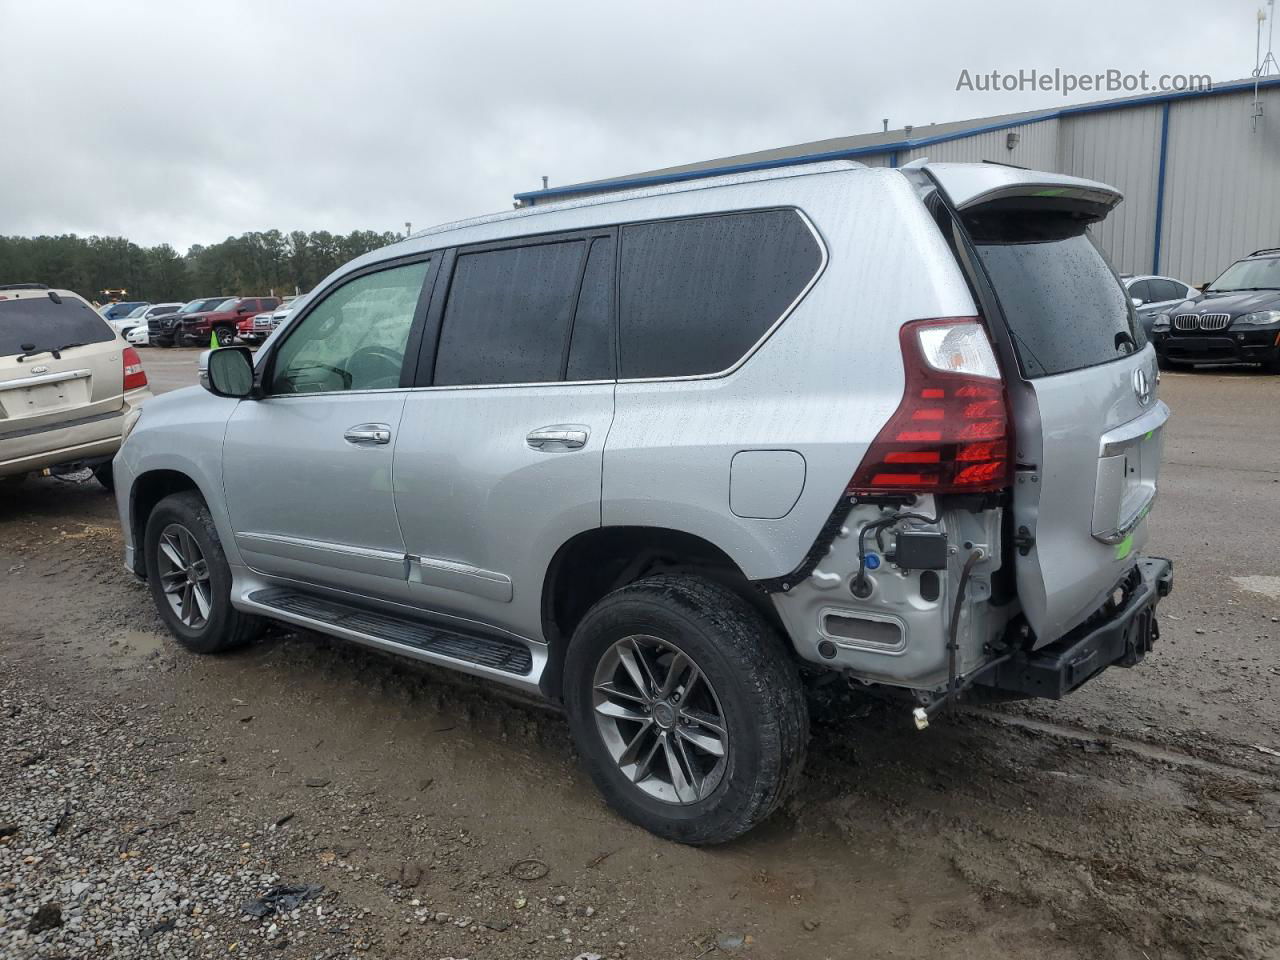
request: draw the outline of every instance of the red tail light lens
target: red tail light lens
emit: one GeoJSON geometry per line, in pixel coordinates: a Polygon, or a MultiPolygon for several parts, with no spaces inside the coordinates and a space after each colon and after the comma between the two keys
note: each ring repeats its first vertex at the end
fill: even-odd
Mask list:
{"type": "Polygon", "coordinates": [[[123,391],[128,391],[147,386],[148,382],[140,357],[135,349],[127,346],[122,353],[123,365],[123,391]]]}
{"type": "Polygon", "coordinates": [[[914,321],[903,326],[900,336],[906,379],[904,395],[898,408],[872,444],[847,487],[848,495],[865,495],[917,492],[936,493],[994,492],[1009,484],[1009,423],[1004,386],[992,347],[978,317],[914,321]]]}

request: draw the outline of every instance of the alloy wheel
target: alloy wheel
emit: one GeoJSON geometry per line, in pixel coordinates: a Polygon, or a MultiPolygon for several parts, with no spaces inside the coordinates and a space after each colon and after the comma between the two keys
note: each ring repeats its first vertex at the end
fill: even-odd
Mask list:
{"type": "Polygon", "coordinates": [[[193,629],[199,629],[207,623],[212,609],[212,594],[208,564],[196,539],[186,527],[178,523],[170,523],[161,533],[158,545],[157,568],[164,595],[175,615],[181,623],[193,629]]]}
{"type": "Polygon", "coordinates": [[[664,802],[685,805],[707,798],[721,782],[726,768],[729,746],[727,727],[718,696],[705,674],[690,657],[669,641],[646,635],[632,635],[615,642],[601,657],[593,681],[593,706],[597,727],[609,753],[623,775],[645,793],[664,802]]]}

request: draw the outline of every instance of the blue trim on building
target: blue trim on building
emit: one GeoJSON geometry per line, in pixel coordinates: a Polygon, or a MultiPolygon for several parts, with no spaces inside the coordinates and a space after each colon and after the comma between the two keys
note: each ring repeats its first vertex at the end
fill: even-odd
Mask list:
{"type": "Polygon", "coordinates": [[[889,156],[889,166],[892,168],[897,168],[899,156],[898,151],[892,151],[889,156]]]}
{"type": "MultiPolygon", "coordinates": [[[[855,159],[865,156],[889,154],[894,166],[899,152],[913,150],[991,132],[1011,129],[1052,119],[1085,115],[1159,104],[1163,104],[1167,113],[1170,104],[1177,101],[1253,90],[1256,82],[1251,79],[1202,91],[1187,91],[1148,95],[1110,102],[1064,107],[1013,120],[987,124],[934,136],[762,161],[747,162],[683,172],[603,181],[592,184],[573,185],[514,194],[514,199],[521,203],[570,195],[580,195],[681,182],[731,174],[772,169],[840,159],[855,159]]],[[[1280,77],[1261,78],[1259,88],[1280,87],[1280,77]]]]}
{"type": "Polygon", "coordinates": [[[1170,114],[1170,102],[1163,105],[1157,182],[1152,263],[1152,274],[1160,274],[1160,256],[1164,209],[1165,183],[1166,176],[1170,114]]]}

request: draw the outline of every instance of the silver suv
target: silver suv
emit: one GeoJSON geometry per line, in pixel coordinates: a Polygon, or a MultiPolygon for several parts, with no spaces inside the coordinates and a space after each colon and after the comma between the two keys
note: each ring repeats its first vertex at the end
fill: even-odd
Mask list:
{"type": "Polygon", "coordinates": [[[250,642],[266,617],[497,681],[562,703],[588,773],[618,812],[662,836],[697,845],[732,839],[771,814],[797,779],[807,749],[806,683],[827,673],[899,699],[904,722],[921,727],[958,697],[1061,697],[1111,665],[1137,664],[1156,640],[1155,603],[1171,588],[1170,562],[1142,556],[1168,408],[1155,397],[1156,365],[1121,283],[1087,233],[1122,197],[1101,183],[992,165],[923,164],[896,170],[833,162],[574,200],[441,227],[362,257],[327,278],[257,352],[223,348],[206,355],[203,385],[155,399],[115,461],[128,568],[147,578],[161,614],[184,645],[209,654],[250,642]]]}

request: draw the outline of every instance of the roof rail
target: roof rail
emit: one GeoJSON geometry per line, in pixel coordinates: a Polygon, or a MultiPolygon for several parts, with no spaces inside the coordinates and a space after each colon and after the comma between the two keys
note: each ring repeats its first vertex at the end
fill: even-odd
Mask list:
{"type": "Polygon", "coordinates": [[[45,290],[49,289],[48,284],[36,283],[17,283],[13,284],[4,284],[0,285],[0,290],[45,290]]]}
{"type": "Polygon", "coordinates": [[[1248,256],[1251,256],[1249,257],[1267,254],[1275,254],[1280,253],[1280,247],[1275,248],[1267,248],[1256,250],[1248,256]]]}

